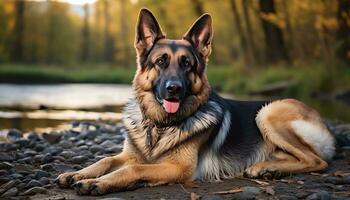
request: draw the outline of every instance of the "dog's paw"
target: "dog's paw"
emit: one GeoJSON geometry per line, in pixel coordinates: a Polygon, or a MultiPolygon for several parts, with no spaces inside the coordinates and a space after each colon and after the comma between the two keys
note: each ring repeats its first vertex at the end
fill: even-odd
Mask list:
{"type": "Polygon", "coordinates": [[[247,168],[244,173],[244,176],[250,178],[262,178],[266,180],[278,179],[282,177],[283,175],[283,173],[277,170],[267,169],[263,169],[259,167],[255,166],[254,166],[247,168]]]}
{"type": "Polygon", "coordinates": [[[55,183],[60,187],[68,187],[80,180],[84,179],[84,176],[81,174],[77,172],[68,172],[60,175],[56,178],[55,183]]]}
{"type": "Polygon", "coordinates": [[[79,181],[72,185],[77,193],[77,194],[82,195],[101,195],[113,192],[114,191],[112,185],[107,182],[102,180],[94,179],[87,179],[79,181]]]}

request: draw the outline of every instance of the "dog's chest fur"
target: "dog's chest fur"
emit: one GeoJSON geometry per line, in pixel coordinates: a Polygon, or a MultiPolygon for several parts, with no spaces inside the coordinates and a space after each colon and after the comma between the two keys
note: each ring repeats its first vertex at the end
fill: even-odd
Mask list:
{"type": "Polygon", "coordinates": [[[184,143],[199,134],[205,134],[209,129],[218,124],[219,124],[222,117],[222,109],[215,101],[209,101],[204,105],[200,107],[197,111],[178,125],[174,126],[162,127],[160,128],[155,125],[144,117],[140,108],[136,100],[132,100],[125,108],[123,114],[123,120],[128,130],[127,141],[131,146],[141,154],[144,159],[151,162],[165,154],[170,150],[184,143]]]}

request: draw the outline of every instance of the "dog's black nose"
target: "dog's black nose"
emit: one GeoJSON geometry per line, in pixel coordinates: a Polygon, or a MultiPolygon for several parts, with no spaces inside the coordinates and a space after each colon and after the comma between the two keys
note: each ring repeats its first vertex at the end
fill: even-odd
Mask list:
{"type": "Polygon", "coordinates": [[[182,83],[180,81],[176,80],[169,80],[171,81],[167,81],[166,84],[166,90],[167,90],[169,94],[176,95],[174,94],[179,94],[182,88],[182,83]]]}

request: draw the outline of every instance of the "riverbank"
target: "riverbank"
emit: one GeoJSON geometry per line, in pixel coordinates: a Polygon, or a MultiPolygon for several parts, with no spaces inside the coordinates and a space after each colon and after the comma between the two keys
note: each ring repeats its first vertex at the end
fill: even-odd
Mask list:
{"type": "MultiPolygon", "coordinates": [[[[349,90],[350,80],[350,68],[339,64],[334,64],[331,66],[321,63],[313,63],[294,65],[295,66],[282,64],[270,66],[247,69],[239,65],[213,65],[209,64],[207,71],[209,80],[213,87],[219,91],[239,95],[258,94],[265,91],[266,88],[277,87],[277,89],[272,95],[300,97],[315,95],[330,96],[340,91],[349,90]]],[[[77,83],[106,83],[131,84],[136,68],[135,66],[127,67],[99,64],[79,64],[78,66],[32,65],[8,64],[0,64],[0,83],[31,84],[77,83]]]]}
{"type": "Polygon", "coordinates": [[[125,129],[122,124],[100,123],[85,123],[71,122],[71,128],[61,131],[53,131],[48,134],[39,135],[34,133],[23,134],[16,130],[4,133],[7,142],[0,142],[0,199],[98,199],[109,198],[132,199],[190,199],[217,199],[251,199],[255,198],[274,199],[346,199],[350,197],[350,124],[341,124],[333,122],[327,122],[330,129],[337,139],[337,154],[326,171],[322,173],[312,173],[293,175],[277,180],[253,180],[242,178],[227,180],[217,183],[207,183],[177,184],[152,188],[143,188],[132,191],[110,194],[100,197],[77,196],[73,190],[59,189],[53,182],[57,175],[65,171],[78,170],[107,156],[114,155],[122,150],[122,144],[124,139],[125,129]]]}

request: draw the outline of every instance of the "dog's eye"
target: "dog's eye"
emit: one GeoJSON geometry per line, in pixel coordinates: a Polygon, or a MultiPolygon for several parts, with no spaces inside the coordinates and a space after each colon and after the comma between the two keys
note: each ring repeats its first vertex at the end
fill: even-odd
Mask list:
{"type": "Polygon", "coordinates": [[[161,67],[163,67],[165,63],[164,59],[162,58],[160,58],[156,60],[155,64],[161,67]]]}
{"type": "Polygon", "coordinates": [[[186,68],[187,67],[190,67],[191,65],[190,61],[187,59],[186,59],[184,64],[186,68]]]}

